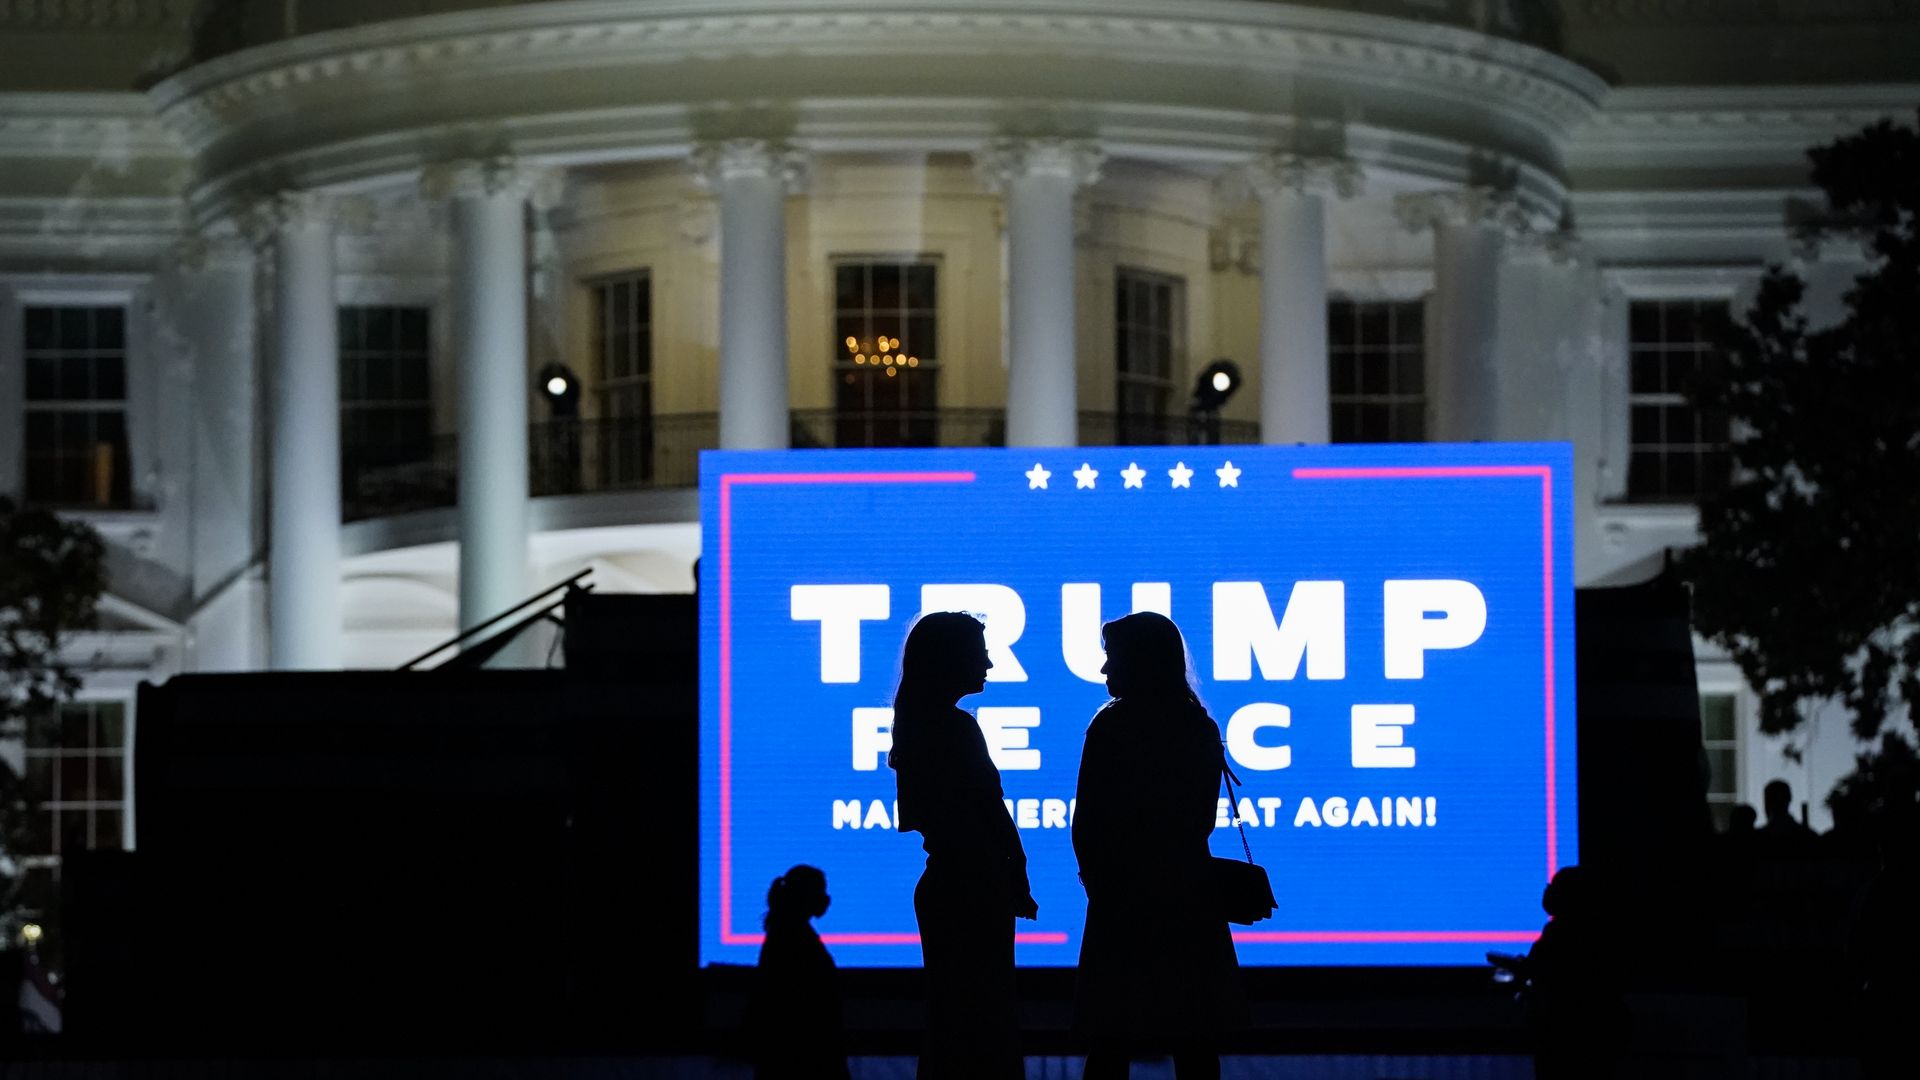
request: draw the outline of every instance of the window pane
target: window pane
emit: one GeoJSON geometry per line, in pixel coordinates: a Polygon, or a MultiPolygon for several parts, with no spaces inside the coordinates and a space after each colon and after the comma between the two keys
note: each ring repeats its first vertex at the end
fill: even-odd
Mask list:
{"type": "Polygon", "coordinates": [[[1659,406],[1636,405],[1631,408],[1631,438],[1635,444],[1653,444],[1661,442],[1661,410],[1659,406]]]}
{"type": "Polygon", "coordinates": [[[1332,352],[1329,360],[1330,391],[1336,395],[1350,395],[1358,392],[1357,361],[1350,355],[1339,352],[1332,352]]]}
{"type": "Polygon", "coordinates": [[[96,399],[106,401],[124,400],[126,396],[124,356],[120,354],[107,354],[93,357],[93,372],[94,394],[96,399]]]}
{"type": "Polygon", "coordinates": [[[120,755],[98,755],[94,759],[94,784],[95,798],[102,801],[121,801],[124,797],[124,760],[120,755]]]}
{"type": "Polygon", "coordinates": [[[1733,741],[1736,737],[1735,712],[1735,699],[1732,695],[1714,694],[1702,696],[1700,700],[1702,721],[1702,738],[1708,742],[1720,742],[1733,741]]]}
{"type": "Polygon", "coordinates": [[[900,309],[904,297],[901,267],[897,264],[876,264],[871,267],[871,306],[878,313],[900,309]]]}
{"type": "Polygon", "coordinates": [[[1424,393],[1424,367],[1423,356],[1420,352],[1402,348],[1394,353],[1395,370],[1393,391],[1397,394],[1406,395],[1419,395],[1424,393]]]}
{"type": "Polygon", "coordinates": [[[63,707],[60,711],[60,744],[63,749],[84,750],[91,746],[91,711],[85,703],[74,703],[63,707]]]}
{"type": "Polygon", "coordinates": [[[58,775],[56,797],[60,802],[89,801],[92,797],[92,788],[89,756],[83,753],[70,753],[62,756],[57,771],[58,775]]]}
{"type": "Polygon", "coordinates": [[[917,316],[907,320],[906,334],[902,337],[903,347],[909,354],[917,356],[924,362],[936,358],[938,354],[935,317],[929,316],[917,316]]]}
{"type": "Polygon", "coordinates": [[[1647,302],[1637,301],[1630,304],[1630,339],[1635,344],[1656,342],[1662,339],[1660,328],[1660,306],[1658,302],[1647,302]]]}
{"type": "Polygon", "coordinates": [[[69,350],[83,350],[91,346],[91,309],[82,307],[63,307],[58,309],[58,325],[56,347],[69,350]]]}
{"type": "Polygon", "coordinates": [[[25,347],[30,350],[53,348],[57,337],[56,324],[57,315],[55,309],[46,307],[30,307],[23,310],[24,335],[25,347]]]}
{"type": "Polygon", "coordinates": [[[123,847],[123,812],[118,809],[105,809],[94,812],[94,829],[93,846],[97,849],[113,850],[123,847]]]}
{"type": "Polygon", "coordinates": [[[842,310],[858,310],[866,307],[865,268],[863,264],[839,265],[835,270],[835,300],[836,308],[842,310]]]}
{"type": "Polygon", "coordinates": [[[429,312],[424,308],[405,308],[400,310],[398,325],[398,346],[404,350],[423,353],[427,351],[429,346],[429,312]]]}
{"type": "Polygon", "coordinates": [[[25,798],[30,805],[46,801],[53,797],[53,757],[37,754],[27,757],[25,762],[24,791],[25,798]]]}
{"type": "Polygon", "coordinates": [[[59,398],[72,401],[89,400],[92,396],[91,366],[84,357],[69,357],[59,361],[57,386],[59,398]]]}
{"type": "Polygon", "coordinates": [[[916,264],[906,268],[906,303],[909,308],[920,310],[933,310],[937,305],[937,288],[936,267],[931,264],[916,264]]]}
{"type": "Polygon", "coordinates": [[[1735,762],[1735,751],[1731,748],[1708,748],[1706,753],[1709,775],[1709,785],[1708,789],[1710,793],[1731,793],[1735,791],[1737,782],[1735,762]]]}
{"type": "Polygon", "coordinates": [[[125,707],[121,702],[113,701],[94,702],[95,720],[94,747],[104,749],[125,749],[125,707]]]}
{"type": "Polygon", "coordinates": [[[29,356],[25,362],[26,376],[25,395],[28,400],[54,400],[59,398],[59,380],[60,362],[55,358],[29,356]]]}
{"type": "Polygon", "coordinates": [[[1631,360],[1630,391],[1637,394],[1654,394],[1665,392],[1662,354],[1656,350],[1633,350],[1631,360]]]}

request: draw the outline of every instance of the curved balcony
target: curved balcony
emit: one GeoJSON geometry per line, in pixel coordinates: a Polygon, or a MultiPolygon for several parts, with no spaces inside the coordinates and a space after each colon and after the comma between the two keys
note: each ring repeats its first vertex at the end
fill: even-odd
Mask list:
{"type": "MultiPolygon", "coordinates": [[[[529,425],[529,491],[534,498],[697,487],[699,451],[718,446],[718,414],[695,413],[636,418],[553,420],[529,425]]],[[[446,434],[350,451],[343,460],[343,518],[346,523],[453,506],[457,489],[457,434],[446,434]]],[[[845,413],[830,409],[794,410],[791,421],[791,445],[798,449],[906,447],[996,447],[1005,445],[1005,413],[994,408],[954,408],[926,411],[845,413]]],[[[1079,416],[1079,444],[1091,446],[1258,442],[1260,425],[1252,421],[1191,419],[1183,416],[1144,417],[1082,411],[1079,416]]]]}

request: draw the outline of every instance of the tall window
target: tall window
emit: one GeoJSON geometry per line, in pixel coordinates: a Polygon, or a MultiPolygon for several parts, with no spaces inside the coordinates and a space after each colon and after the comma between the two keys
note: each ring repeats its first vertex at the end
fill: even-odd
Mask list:
{"type": "Polygon", "coordinates": [[[25,501],[41,506],[123,508],[131,504],[131,491],[126,418],[126,310],[120,306],[27,306],[23,311],[25,501]]]}
{"type": "Polygon", "coordinates": [[[1328,310],[1331,441],[1338,443],[1418,442],[1426,438],[1426,398],[1424,378],[1424,302],[1342,301],[1330,302],[1328,310]]]}
{"type": "Polygon", "coordinates": [[[591,286],[593,299],[592,374],[600,419],[586,448],[603,474],[602,481],[613,486],[650,481],[653,473],[653,425],[651,303],[650,274],[644,270],[597,280],[591,286]]]}
{"type": "Polygon", "coordinates": [[[343,306],[339,310],[341,430],[343,495],[349,504],[377,496],[381,490],[409,487],[420,478],[408,476],[433,457],[433,422],[430,383],[430,321],[428,308],[395,306],[343,306]]]}
{"type": "Polygon", "coordinates": [[[1120,444],[1158,444],[1168,442],[1168,413],[1174,394],[1185,310],[1184,281],[1180,278],[1121,267],[1116,274],[1115,343],[1116,375],[1115,441],[1120,444]]]}
{"type": "Polygon", "coordinates": [[[930,259],[841,260],[835,264],[835,340],[832,344],[836,445],[843,447],[926,446],[938,445],[938,264],[930,259]]]}
{"type": "Polygon", "coordinates": [[[1724,831],[1732,809],[1739,801],[1737,696],[1729,693],[1705,693],[1700,696],[1703,744],[1708,766],[1707,800],[1717,829],[1724,831]]]}
{"type": "Polygon", "coordinates": [[[25,779],[24,794],[29,810],[30,838],[35,850],[26,858],[25,905],[37,914],[53,909],[63,857],[78,851],[122,847],[126,796],[126,704],[118,701],[77,701],[65,703],[56,712],[29,719],[24,748],[25,779]]]}
{"type": "Polygon", "coordinates": [[[1702,411],[1690,399],[1697,373],[1715,345],[1729,318],[1725,302],[1709,300],[1643,300],[1630,304],[1630,443],[1628,499],[1651,502],[1689,502],[1724,485],[1729,474],[1728,421],[1724,414],[1702,411]]]}

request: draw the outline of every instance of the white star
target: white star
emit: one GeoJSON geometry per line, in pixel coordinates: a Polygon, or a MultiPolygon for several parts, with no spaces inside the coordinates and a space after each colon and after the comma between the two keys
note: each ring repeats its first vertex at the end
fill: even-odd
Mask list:
{"type": "Polygon", "coordinates": [[[1233,487],[1237,488],[1237,482],[1242,470],[1234,466],[1228,460],[1222,467],[1214,470],[1219,478],[1220,488],[1233,487]]]}
{"type": "Polygon", "coordinates": [[[1046,489],[1052,473],[1044,468],[1041,463],[1036,462],[1035,466],[1024,474],[1030,481],[1030,490],[1037,489],[1046,489]]]}
{"type": "Polygon", "coordinates": [[[1128,467],[1121,471],[1124,488],[1142,488],[1146,471],[1142,469],[1135,463],[1130,463],[1128,467]]]}
{"type": "Polygon", "coordinates": [[[1179,461],[1173,469],[1167,470],[1172,482],[1172,488],[1190,488],[1190,481],[1195,472],[1179,461]]]}
{"type": "Polygon", "coordinates": [[[1090,463],[1083,463],[1080,469],[1075,470],[1072,475],[1076,478],[1076,489],[1094,489],[1095,481],[1099,473],[1091,467],[1090,463]]]}

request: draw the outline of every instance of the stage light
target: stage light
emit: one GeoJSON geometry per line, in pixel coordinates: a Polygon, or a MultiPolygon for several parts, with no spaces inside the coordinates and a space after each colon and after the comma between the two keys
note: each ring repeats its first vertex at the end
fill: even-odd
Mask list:
{"type": "Polygon", "coordinates": [[[1200,373],[1192,393],[1192,406],[1195,411],[1216,412],[1237,390],[1242,380],[1238,367],[1231,359],[1219,358],[1212,362],[1200,373]]]}
{"type": "Polygon", "coordinates": [[[553,418],[558,419],[572,418],[578,415],[579,381],[566,365],[554,362],[542,368],[538,376],[538,384],[544,393],[553,418]]]}
{"type": "Polygon", "coordinates": [[[22,925],[19,932],[20,940],[30,948],[36,945],[41,939],[43,935],[43,928],[38,924],[31,921],[22,925]]]}

